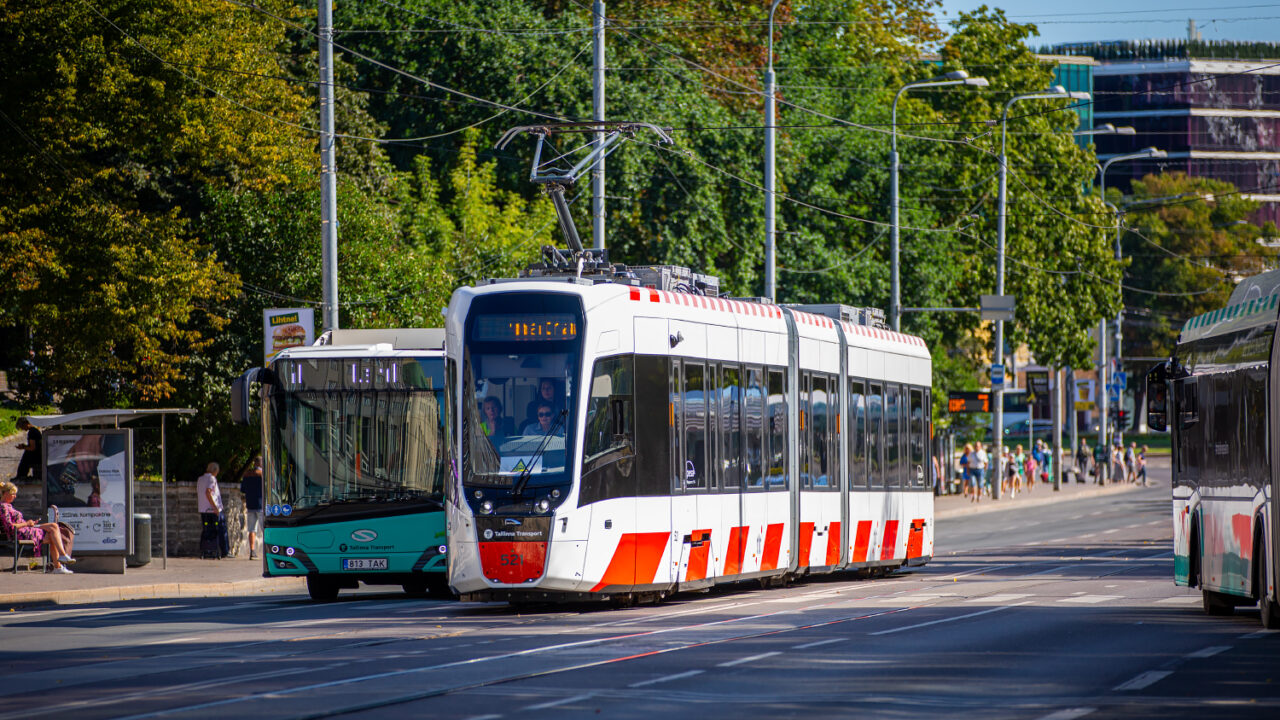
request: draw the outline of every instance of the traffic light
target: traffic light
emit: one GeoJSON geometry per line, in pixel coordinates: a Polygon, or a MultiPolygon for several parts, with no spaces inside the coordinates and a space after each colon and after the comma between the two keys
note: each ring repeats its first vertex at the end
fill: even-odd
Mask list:
{"type": "Polygon", "coordinates": [[[1121,407],[1111,407],[1109,415],[1112,423],[1116,429],[1121,431],[1129,429],[1130,415],[1126,410],[1121,407]]]}

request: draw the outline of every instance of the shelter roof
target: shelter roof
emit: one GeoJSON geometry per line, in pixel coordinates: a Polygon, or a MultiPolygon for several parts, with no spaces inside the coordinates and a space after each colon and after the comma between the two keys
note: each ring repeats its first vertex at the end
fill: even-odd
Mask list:
{"type": "Polygon", "coordinates": [[[148,408],[144,409],[96,409],[56,415],[28,415],[23,418],[38,428],[47,428],[69,426],[81,427],[88,426],[115,426],[145,417],[157,415],[195,415],[197,410],[190,408],[148,408]]]}

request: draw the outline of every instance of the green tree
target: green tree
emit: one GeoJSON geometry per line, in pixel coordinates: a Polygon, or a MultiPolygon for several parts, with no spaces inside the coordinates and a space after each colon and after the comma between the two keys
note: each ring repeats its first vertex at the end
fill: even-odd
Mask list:
{"type": "Polygon", "coordinates": [[[1257,243],[1261,237],[1277,237],[1274,223],[1262,228],[1247,221],[1259,204],[1242,196],[1230,183],[1175,172],[1147,176],[1133,183],[1130,198],[1113,197],[1124,211],[1123,254],[1129,264],[1125,272],[1123,346],[1125,356],[1165,357],[1172,354],[1183,323],[1193,316],[1225,306],[1237,278],[1256,274],[1274,266],[1277,249],[1257,243]]]}

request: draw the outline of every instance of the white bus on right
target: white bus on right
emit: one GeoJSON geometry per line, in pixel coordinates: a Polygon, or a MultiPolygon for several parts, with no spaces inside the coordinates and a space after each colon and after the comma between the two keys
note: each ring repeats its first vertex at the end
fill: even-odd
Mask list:
{"type": "Polygon", "coordinates": [[[1171,433],[1175,583],[1202,589],[1204,612],[1213,615],[1231,614],[1236,606],[1258,606],[1264,628],[1280,628],[1277,579],[1280,575],[1280,519],[1274,505],[1280,485],[1280,336],[1276,333],[1280,300],[1280,271],[1273,271],[1242,280],[1225,307],[1189,319],[1181,330],[1174,357],[1152,368],[1147,375],[1148,427],[1171,433]]]}

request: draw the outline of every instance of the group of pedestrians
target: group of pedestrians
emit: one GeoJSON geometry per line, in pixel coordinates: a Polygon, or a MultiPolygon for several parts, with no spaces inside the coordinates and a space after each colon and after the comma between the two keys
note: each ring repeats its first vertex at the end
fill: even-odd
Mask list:
{"type": "MultiPolygon", "coordinates": [[[[1027,453],[1020,443],[1011,448],[1006,445],[1002,454],[1000,482],[1001,492],[1009,496],[1015,496],[1019,492],[1032,490],[1036,482],[1047,483],[1052,472],[1053,456],[1043,439],[1038,439],[1027,453]]],[[[979,502],[983,495],[991,495],[993,480],[989,471],[993,461],[982,442],[965,444],[959,461],[964,494],[972,502],[979,502]]]]}
{"type": "Polygon", "coordinates": [[[1100,452],[1091,457],[1088,441],[1082,439],[1075,458],[1076,464],[1077,482],[1085,482],[1084,477],[1087,472],[1097,484],[1105,484],[1101,459],[1105,455],[1110,483],[1128,482],[1145,486],[1147,482],[1146,457],[1150,448],[1144,444],[1140,449],[1134,441],[1126,449],[1118,438],[1105,454],[1100,452]]]}
{"type": "MultiPolygon", "coordinates": [[[[206,472],[197,479],[197,500],[202,522],[202,531],[200,543],[200,555],[205,558],[219,559],[230,556],[230,544],[223,502],[217,480],[220,467],[218,463],[212,462],[206,466],[206,472]]],[[[240,488],[244,497],[246,512],[246,528],[249,538],[250,559],[257,559],[257,544],[263,529],[264,512],[262,460],[259,454],[241,476],[240,488]]]]}

